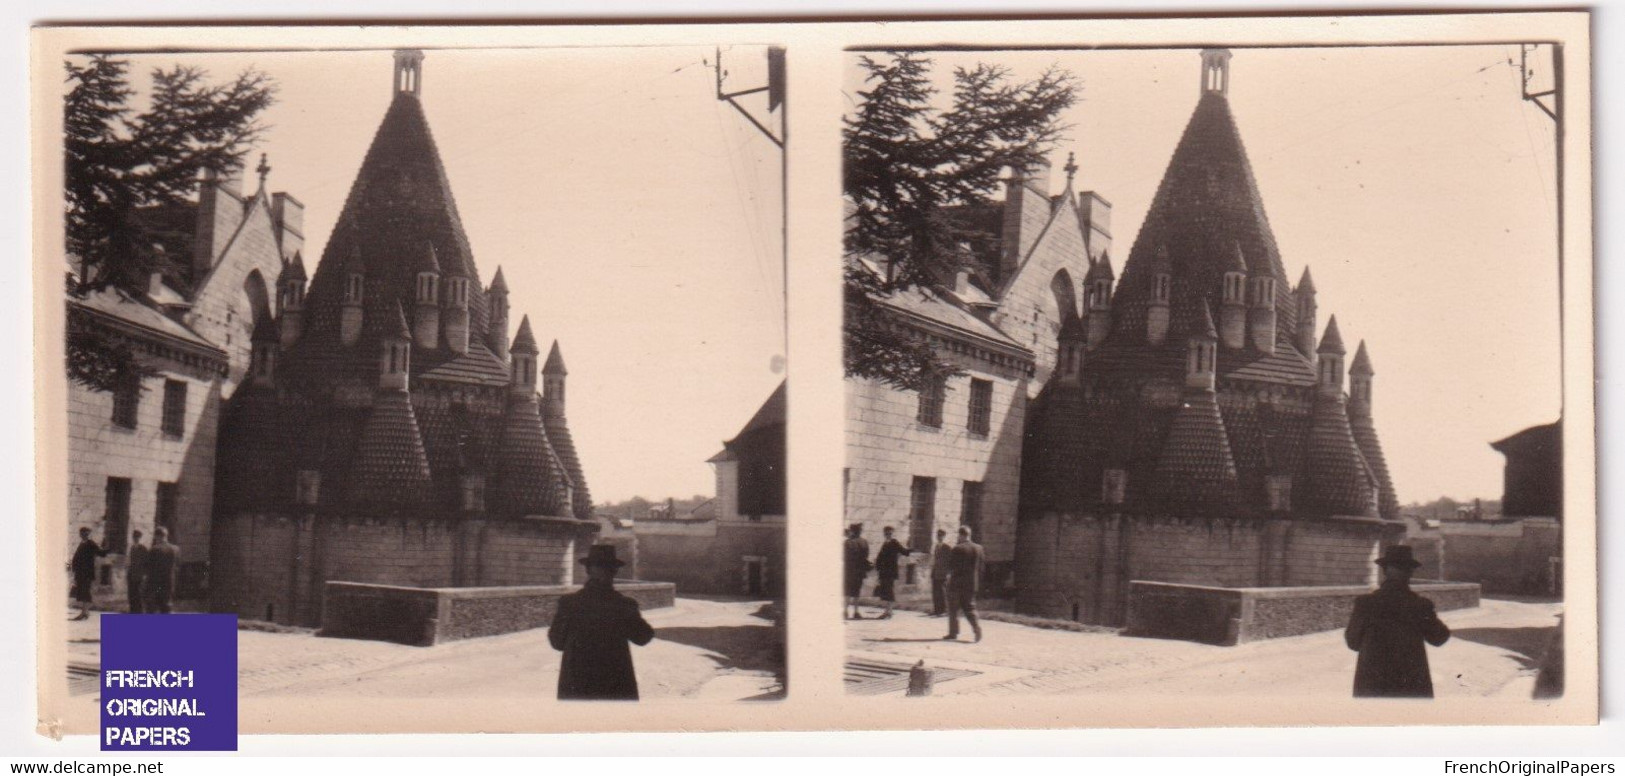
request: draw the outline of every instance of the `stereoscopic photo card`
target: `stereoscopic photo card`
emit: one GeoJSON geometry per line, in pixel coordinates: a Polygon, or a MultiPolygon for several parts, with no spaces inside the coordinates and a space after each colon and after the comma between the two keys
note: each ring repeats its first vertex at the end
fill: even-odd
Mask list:
{"type": "Polygon", "coordinates": [[[1598,711],[1588,15],[1581,13],[694,25],[38,28],[33,39],[40,732],[101,735],[110,709],[196,709],[185,691],[120,701],[108,678],[184,668],[183,652],[151,649],[168,622],[235,622],[235,729],[239,734],[1595,723],[1598,711]]]}

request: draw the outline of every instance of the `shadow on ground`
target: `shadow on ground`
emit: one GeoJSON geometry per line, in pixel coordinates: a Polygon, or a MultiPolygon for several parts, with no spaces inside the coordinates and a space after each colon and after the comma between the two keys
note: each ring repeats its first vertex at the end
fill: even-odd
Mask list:
{"type": "Polygon", "coordinates": [[[741,625],[706,627],[666,627],[655,629],[657,638],[706,650],[719,668],[769,672],[780,676],[783,671],[782,647],[777,641],[774,628],[767,625],[741,625]]]}
{"type": "Polygon", "coordinates": [[[1521,668],[1529,669],[1537,667],[1546,648],[1557,632],[1557,625],[1541,627],[1473,628],[1454,630],[1451,635],[1456,638],[1506,650],[1514,654],[1521,668]]]}

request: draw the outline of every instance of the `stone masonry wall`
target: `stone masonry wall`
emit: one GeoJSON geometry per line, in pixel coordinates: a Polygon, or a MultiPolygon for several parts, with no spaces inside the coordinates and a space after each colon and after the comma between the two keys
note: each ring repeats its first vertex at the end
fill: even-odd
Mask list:
{"type": "MultiPolygon", "coordinates": [[[[208,559],[210,511],[212,507],[215,448],[220,402],[217,377],[164,360],[143,358],[143,362],[161,374],[143,379],[135,429],[123,428],[112,423],[113,395],[70,384],[68,398],[68,525],[64,538],[70,553],[78,543],[78,528],[91,527],[93,539],[107,547],[106,492],[109,477],[131,479],[128,531],[142,530],[144,544],[150,545],[156,517],[158,483],[176,483],[177,501],[171,541],[178,545],[186,568],[182,582],[193,582],[193,575],[208,559]],[[162,431],[164,380],[178,380],[187,384],[183,434],[177,437],[162,431]]],[[[101,559],[95,596],[113,601],[124,597],[125,555],[117,552],[101,559]]]]}
{"type": "MultiPolygon", "coordinates": [[[[252,283],[263,286],[265,313],[276,314],[276,283],[281,270],[282,259],[268,205],[256,200],[216,260],[215,266],[203,281],[185,321],[193,330],[227,352],[230,365],[229,375],[222,393],[228,399],[247,370],[251,355],[251,336],[255,321],[258,291],[251,295],[245,292],[245,284],[252,283]]],[[[223,197],[222,206],[234,205],[231,201],[223,197]]],[[[314,265],[307,263],[307,270],[314,271],[314,265]]]]}
{"type": "Polygon", "coordinates": [[[321,595],[326,582],[340,581],[409,587],[556,585],[573,583],[579,526],[539,521],[473,521],[406,518],[366,518],[341,516],[241,514],[221,517],[216,524],[211,609],[248,618],[311,626],[321,621],[321,595]]]}
{"type": "Polygon", "coordinates": [[[960,522],[964,481],[982,482],[981,529],[975,540],[984,546],[991,573],[1014,560],[1016,502],[1019,486],[1021,448],[1027,399],[1027,381],[1024,376],[990,371],[987,366],[965,363],[968,374],[948,380],[941,428],[925,427],[917,421],[919,394],[896,390],[872,381],[847,379],[847,446],[846,523],[863,523],[867,540],[878,550],[884,525],[895,527],[899,540],[909,545],[909,520],[912,477],[935,477],[934,526],[954,534],[960,522]],[[989,433],[985,437],[971,434],[967,428],[971,378],[992,381],[992,408],[989,433]]]}
{"type": "Polygon", "coordinates": [[[1052,285],[1058,273],[1065,269],[1076,308],[1073,314],[1081,314],[1084,300],[1082,281],[1090,266],[1086,244],[1076,214],[1063,209],[1035,227],[1024,221],[1023,229],[1035,228],[1043,231],[1019,271],[1006,282],[993,323],[1024,347],[1035,353],[1036,370],[1028,389],[1033,396],[1045,384],[1058,359],[1058,333],[1063,320],[1052,285]]]}
{"type": "Polygon", "coordinates": [[[1080,516],[1046,513],[1021,521],[1018,543],[1017,609],[1023,613],[1113,626],[1124,622],[1130,582],[1137,580],[1221,587],[1253,587],[1291,585],[1367,584],[1375,581],[1374,557],[1386,533],[1384,527],[1366,522],[1316,521],[1275,521],[1263,519],[1177,519],[1156,517],[1080,516]]]}

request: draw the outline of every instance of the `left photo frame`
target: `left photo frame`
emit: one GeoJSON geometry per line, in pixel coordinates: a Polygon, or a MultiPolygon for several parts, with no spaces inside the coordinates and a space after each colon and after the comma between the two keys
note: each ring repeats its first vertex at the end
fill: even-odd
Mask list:
{"type": "MultiPolygon", "coordinates": [[[[37,45],[35,61],[62,74],[55,92],[35,95],[40,114],[60,117],[58,136],[37,143],[39,192],[62,191],[62,207],[43,206],[35,253],[42,339],[60,347],[39,353],[41,730],[92,733],[100,693],[101,618],[126,614],[236,614],[244,734],[286,729],[253,714],[255,700],[338,709],[376,697],[435,702],[444,730],[463,729],[458,709],[603,699],[719,703],[786,697],[786,371],[783,48],[754,44],[500,48],[410,44],[314,49],[205,50],[202,30],[195,49],[37,45]]],[[[337,711],[300,732],[383,731],[337,711]]],[[[571,730],[567,715],[516,727],[571,730]]]]}

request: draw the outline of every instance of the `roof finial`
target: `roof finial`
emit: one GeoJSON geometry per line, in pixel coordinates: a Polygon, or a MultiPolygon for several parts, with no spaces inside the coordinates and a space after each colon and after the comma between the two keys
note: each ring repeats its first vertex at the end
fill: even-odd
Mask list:
{"type": "Polygon", "coordinates": [[[1217,48],[1203,49],[1201,53],[1202,65],[1202,90],[1203,94],[1211,92],[1227,96],[1228,88],[1228,65],[1232,55],[1228,49],[1217,48]]]}
{"type": "Polygon", "coordinates": [[[1079,168],[1075,162],[1075,153],[1069,152],[1066,164],[1063,168],[1066,174],[1066,190],[1072,191],[1075,174],[1079,168]]]}
{"type": "Polygon", "coordinates": [[[420,94],[421,80],[421,65],[424,55],[421,50],[411,49],[399,49],[394,52],[395,67],[394,72],[394,92],[399,93],[404,93],[416,96],[420,94]]]}
{"type": "Polygon", "coordinates": [[[262,153],[259,163],[256,169],[259,177],[259,185],[261,192],[265,189],[267,178],[272,169],[268,162],[267,154],[262,153]]]}

